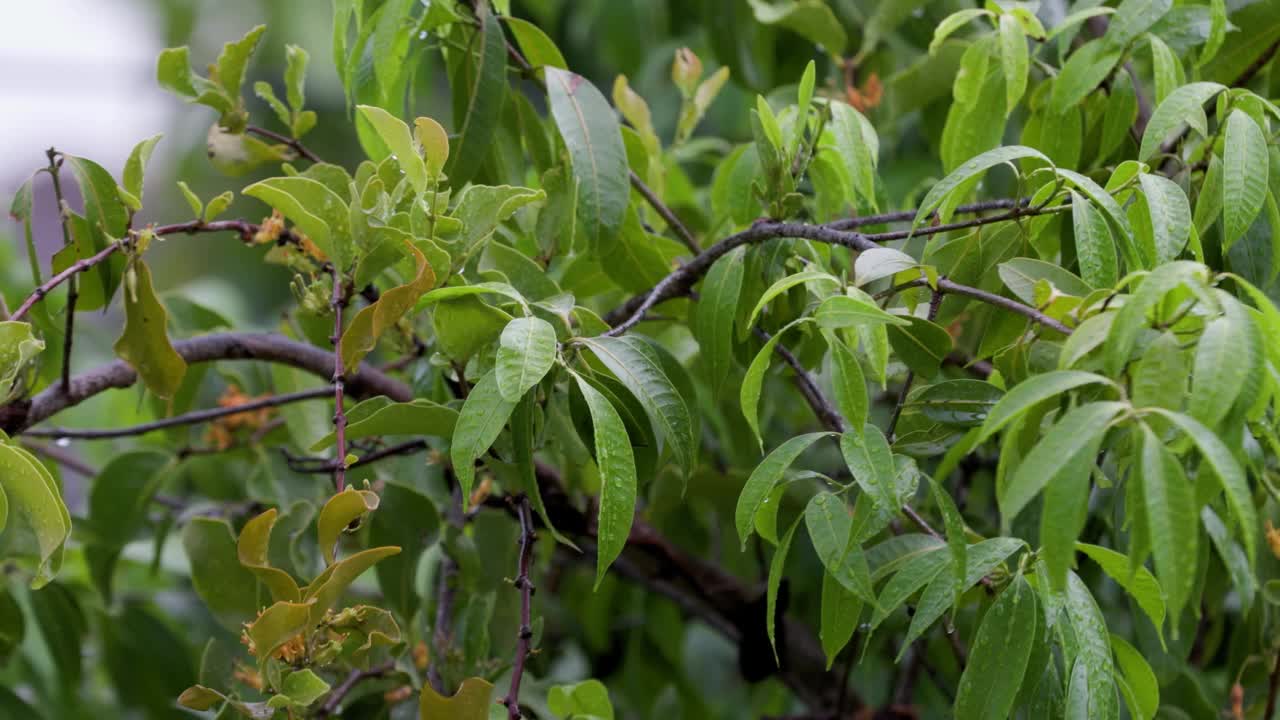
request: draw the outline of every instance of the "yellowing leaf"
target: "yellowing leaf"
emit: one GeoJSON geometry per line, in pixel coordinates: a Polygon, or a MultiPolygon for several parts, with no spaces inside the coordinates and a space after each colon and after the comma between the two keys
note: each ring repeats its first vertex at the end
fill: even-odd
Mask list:
{"type": "Polygon", "coordinates": [[[428,685],[423,685],[420,701],[420,720],[488,720],[490,699],[494,686],[478,676],[464,680],[456,694],[451,697],[444,697],[428,685]]]}
{"type": "Polygon", "coordinates": [[[428,175],[433,178],[438,176],[448,159],[450,151],[447,133],[439,122],[429,117],[417,117],[414,122],[414,137],[424,150],[426,167],[428,175]]]}
{"type": "Polygon", "coordinates": [[[277,517],[277,510],[272,508],[249,520],[242,530],[238,540],[237,553],[240,563],[256,575],[268,588],[273,598],[278,601],[297,602],[302,595],[295,580],[284,570],[270,566],[267,559],[271,531],[277,517]]]}
{"type": "Polygon", "coordinates": [[[377,509],[379,502],[378,495],[371,491],[354,489],[349,487],[342,492],[335,495],[327,501],[320,513],[317,523],[317,529],[320,547],[328,565],[332,565],[335,560],[335,547],[339,538],[352,522],[362,517],[367,513],[377,509]]]}
{"type": "Polygon", "coordinates": [[[134,368],[147,388],[161,398],[171,398],[177,391],[186,373],[187,364],[171,345],[166,333],[167,313],[155,295],[148,266],[139,258],[132,268],[134,282],[126,282],[124,301],[126,319],[123,333],[114,345],[115,353],[134,368]]]}
{"type": "Polygon", "coordinates": [[[341,338],[340,349],[345,369],[351,372],[367,354],[372,351],[381,335],[390,327],[396,324],[417,302],[420,297],[435,285],[435,274],[422,251],[406,240],[406,246],[416,259],[417,271],[413,281],[385,291],[377,302],[360,310],[352,320],[341,338]]]}

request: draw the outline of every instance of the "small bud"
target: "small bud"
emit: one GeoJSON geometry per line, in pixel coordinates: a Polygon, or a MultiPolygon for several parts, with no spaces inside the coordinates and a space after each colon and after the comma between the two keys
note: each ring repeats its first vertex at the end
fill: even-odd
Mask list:
{"type": "Polygon", "coordinates": [[[693,96],[697,89],[697,85],[703,74],[703,69],[701,61],[693,51],[686,47],[676,50],[674,62],[672,68],[672,80],[686,98],[693,96]]]}

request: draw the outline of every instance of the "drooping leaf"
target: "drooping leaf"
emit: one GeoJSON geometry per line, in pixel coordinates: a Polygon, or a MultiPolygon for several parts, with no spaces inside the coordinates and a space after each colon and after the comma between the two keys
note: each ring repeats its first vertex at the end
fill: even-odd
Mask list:
{"type": "Polygon", "coordinates": [[[1184,122],[1205,134],[1207,124],[1202,105],[1226,88],[1220,84],[1209,82],[1196,82],[1177,88],[1161,103],[1156,107],[1143,134],[1141,145],[1137,160],[1148,161],[1184,122]]]}
{"type": "Polygon", "coordinates": [[[496,371],[491,371],[475,384],[468,395],[457,420],[452,439],[451,458],[455,474],[462,492],[464,505],[469,506],[475,474],[475,463],[493,444],[498,437],[515,407],[516,403],[505,399],[499,390],[496,371]]]}
{"type": "Polygon", "coordinates": [[[1093,384],[1111,384],[1110,380],[1100,375],[1080,371],[1060,370],[1037,375],[1015,386],[999,400],[989,413],[980,433],[979,441],[985,440],[1033,406],[1042,401],[1076,388],[1093,384]]]}
{"type": "Polygon", "coordinates": [[[833,295],[824,300],[815,313],[814,318],[822,328],[846,328],[868,323],[879,323],[900,326],[910,326],[910,319],[885,312],[872,302],[848,295],[833,295]]]}
{"type": "Polygon", "coordinates": [[[1111,643],[1116,663],[1132,695],[1132,702],[1129,707],[1130,714],[1138,720],[1150,720],[1155,717],[1160,703],[1158,682],[1154,672],[1142,653],[1119,635],[1111,634],[1111,643]]]}
{"type": "Polygon", "coordinates": [[[732,351],[734,331],[734,321],[743,284],[745,247],[739,247],[722,257],[713,264],[702,284],[702,288],[694,320],[694,330],[712,387],[713,392],[720,388],[733,367],[732,351]]]}
{"type": "Polygon", "coordinates": [[[595,454],[601,477],[600,503],[599,507],[596,588],[598,589],[607,569],[621,553],[629,537],[636,506],[636,464],[629,437],[621,417],[606,397],[575,373],[577,384],[585,399],[592,418],[595,454]]]}
{"type": "Polygon", "coordinates": [[[629,171],[624,147],[616,116],[605,98],[589,81],[571,72],[548,67],[546,76],[551,113],[569,151],[573,173],[578,183],[578,215],[593,248],[602,248],[621,226],[629,198],[629,171]]]}
{"type": "Polygon", "coordinates": [[[170,399],[177,391],[187,370],[187,363],[174,349],[166,334],[167,313],[154,292],[149,267],[139,258],[133,264],[127,276],[131,281],[126,283],[124,302],[125,324],[121,335],[113,347],[116,353],[134,368],[147,388],[161,398],[170,399]]]}
{"type": "Polygon", "coordinates": [[[320,547],[327,565],[332,565],[335,561],[337,543],[342,534],[348,531],[352,525],[369,513],[377,509],[379,504],[378,495],[371,491],[348,488],[330,498],[321,509],[317,522],[317,531],[320,547]]]}
{"type": "Polygon", "coordinates": [[[900,503],[896,483],[896,471],[891,450],[883,432],[876,426],[869,424],[860,432],[852,431],[842,434],[840,443],[842,455],[855,481],[864,492],[873,499],[881,510],[895,516],[900,512],[900,503]]]}
{"type": "Polygon", "coordinates": [[[832,381],[836,406],[854,432],[860,432],[866,423],[869,404],[866,380],[860,365],[852,350],[833,332],[825,332],[824,335],[831,350],[832,363],[832,381]]]}
{"type": "Polygon", "coordinates": [[[754,529],[756,516],[762,505],[768,501],[775,486],[781,480],[784,473],[801,454],[818,440],[833,434],[829,432],[817,432],[792,438],[776,448],[755,468],[743,487],[737,502],[735,514],[735,524],[738,536],[744,549],[748,538],[754,529]]]}
{"type": "Polygon", "coordinates": [[[830,492],[823,492],[815,495],[807,504],[804,515],[806,527],[815,550],[828,574],[835,578],[839,583],[862,600],[874,603],[875,598],[865,554],[852,537],[853,526],[849,511],[842,498],[830,492]]]}
{"type": "Polygon", "coordinates": [[[507,94],[506,63],[506,42],[498,16],[487,10],[488,5],[482,5],[479,14],[479,28],[473,45],[476,53],[473,65],[466,65],[465,78],[455,78],[455,83],[465,79],[465,103],[462,115],[454,118],[457,133],[446,169],[451,183],[458,188],[473,179],[488,155],[498,128],[507,94]]]}
{"type": "Polygon", "coordinates": [[[906,407],[917,410],[934,422],[964,427],[974,427],[982,425],[1004,394],[999,388],[987,382],[976,380],[958,379],[945,381],[928,386],[912,397],[906,407]]]}
{"type": "Polygon", "coordinates": [[[1035,593],[1020,575],[999,596],[984,616],[959,682],[955,704],[956,720],[977,720],[1008,716],[1012,708],[1027,669],[1027,664],[1038,636],[1037,629],[1040,614],[1035,593]]]}
{"type": "Polygon", "coordinates": [[[888,340],[898,357],[917,375],[923,378],[929,378],[936,374],[942,363],[952,350],[953,340],[949,333],[942,327],[924,318],[910,316],[908,326],[888,325],[888,340]]]}
{"type": "Polygon", "coordinates": [[[1223,195],[1224,247],[1229,247],[1244,235],[1266,202],[1269,167],[1266,136],[1252,117],[1243,110],[1235,109],[1227,118],[1225,125],[1223,164],[1223,195]]]}
{"type": "Polygon", "coordinates": [[[1001,16],[999,22],[1000,48],[1002,67],[1005,74],[1006,104],[1006,114],[1012,112],[1022,98],[1026,90],[1030,58],[1026,39],[1023,29],[1016,16],[1010,13],[1001,16]]]}
{"type": "Polygon", "coordinates": [[[1008,146],[994,149],[983,153],[965,162],[932,187],[923,200],[912,223],[912,230],[916,228],[945,202],[953,191],[963,186],[967,186],[968,181],[994,166],[1025,158],[1035,158],[1051,165],[1051,160],[1037,149],[1021,146],[1008,146]]]}
{"type": "Polygon", "coordinates": [[[423,252],[411,243],[406,242],[406,249],[415,257],[416,269],[414,278],[407,283],[385,290],[376,302],[361,309],[352,319],[343,334],[339,345],[346,371],[353,372],[365,356],[374,349],[379,338],[390,328],[397,324],[418,302],[419,298],[434,286],[437,277],[423,252]]]}
{"type": "MultiPolygon", "coordinates": [[[[424,399],[418,399],[405,403],[388,403],[385,398],[369,406],[369,412],[356,415],[355,409],[378,400],[374,398],[347,411],[348,423],[345,434],[348,442],[367,437],[380,437],[388,435],[423,435],[444,438],[451,437],[459,415],[455,409],[424,399]]],[[[312,444],[310,452],[318,452],[332,447],[337,439],[332,431],[312,444]]]]}
{"type": "Polygon", "coordinates": [[[1102,546],[1083,543],[1076,543],[1076,549],[1088,556],[1101,567],[1104,572],[1130,595],[1149,618],[1158,632],[1162,631],[1166,610],[1166,605],[1163,590],[1155,578],[1146,567],[1140,566],[1134,569],[1129,558],[1123,554],[1102,546]]]}

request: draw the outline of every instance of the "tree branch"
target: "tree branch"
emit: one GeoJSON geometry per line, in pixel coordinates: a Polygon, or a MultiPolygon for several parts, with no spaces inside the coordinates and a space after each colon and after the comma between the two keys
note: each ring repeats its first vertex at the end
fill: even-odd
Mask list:
{"type": "Polygon", "coordinates": [[[651,188],[632,170],[630,174],[630,183],[675,233],[683,244],[696,255],[701,250],[694,236],[675,214],[673,210],[663,202],[651,188]]]}
{"type": "Polygon", "coordinates": [[[514,500],[519,519],[521,531],[518,573],[513,582],[515,588],[521,592],[521,610],[516,651],[512,668],[510,685],[506,697],[500,701],[506,708],[509,720],[520,720],[523,716],[519,707],[519,692],[527,660],[532,655],[531,642],[533,636],[531,612],[532,597],[536,589],[529,578],[529,571],[532,560],[532,546],[536,539],[530,502],[526,495],[522,494],[514,500]]]}
{"type": "MultiPolygon", "coordinates": [[[[174,350],[189,364],[222,360],[256,360],[285,364],[324,378],[330,377],[334,369],[333,355],[316,347],[274,334],[238,333],[215,333],[173,342],[174,350]]],[[[137,380],[137,373],[121,359],[73,377],[68,387],[50,387],[28,400],[17,401],[0,407],[0,428],[12,435],[20,434],[24,429],[109,389],[131,387],[137,380]]],[[[346,388],[356,397],[385,395],[398,402],[406,402],[412,399],[412,392],[408,386],[371,367],[365,367],[347,379],[346,388]]]]}
{"type": "Polygon", "coordinates": [[[333,346],[333,369],[332,382],[335,407],[333,418],[335,430],[335,447],[336,455],[333,472],[335,488],[339,493],[344,491],[347,449],[345,432],[347,423],[343,400],[345,377],[340,341],[343,329],[343,310],[346,304],[346,289],[343,273],[335,266],[331,271],[333,276],[331,306],[334,316],[334,329],[330,339],[333,346]]]}
{"type": "Polygon", "coordinates": [[[323,163],[322,159],[296,139],[261,127],[249,125],[244,128],[247,133],[254,134],[269,139],[287,146],[298,154],[313,163],[323,163]]]}
{"type": "Polygon", "coordinates": [[[394,668],[394,662],[388,661],[367,670],[353,669],[344,681],[332,691],[317,713],[317,717],[328,717],[335,714],[342,702],[358,684],[368,679],[381,677],[391,672],[394,668]]]}
{"type": "Polygon", "coordinates": [[[24,430],[22,434],[28,437],[38,437],[95,440],[133,436],[171,427],[196,424],[261,409],[329,396],[332,392],[328,386],[284,394],[276,395],[225,407],[205,409],[155,421],[122,428],[90,429],[60,428],[33,428],[24,430]]]}

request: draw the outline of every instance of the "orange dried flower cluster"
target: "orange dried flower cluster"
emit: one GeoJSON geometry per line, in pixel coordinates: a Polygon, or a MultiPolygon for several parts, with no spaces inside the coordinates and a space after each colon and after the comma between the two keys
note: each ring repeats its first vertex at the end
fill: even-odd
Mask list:
{"type": "Polygon", "coordinates": [[[845,89],[846,99],[848,103],[860,112],[864,113],[880,105],[883,94],[883,87],[877,73],[871,71],[863,82],[861,88],[857,87],[853,82],[851,76],[847,78],[845,89]]]}
{"type": "Polygon", "coordinates": [[[1268,545],[1275,558],[1280,559],[1280,529],[1275,528],[1272,524],[1270,520],[1267,520],[1265,533],[1268,545]]]}
{"type": "Polygon", "coordinates": [[[285,228],[285,222],[281,213],[277,210],[273,210],[271,215],[263,220],[254,236],[252,240],[253,244],[267,244],[276,242],[285,228]]]}
{"type": "MultiPolygon", "coordinates": [[[[206,436],[209,443],[221,450],[225,450],[233,445],[235,433],[242,429],[257,430],[267,423],[274,412],[274,408],[266,407],[225,416],[215,420],[207,427],[206,436]]],[[[218,405],[225,408],[238,406],[254,400],[270,397],[270,393],[254,397],[247,396],[237,385],[231,384],[218,399],[218,405]]]]}

